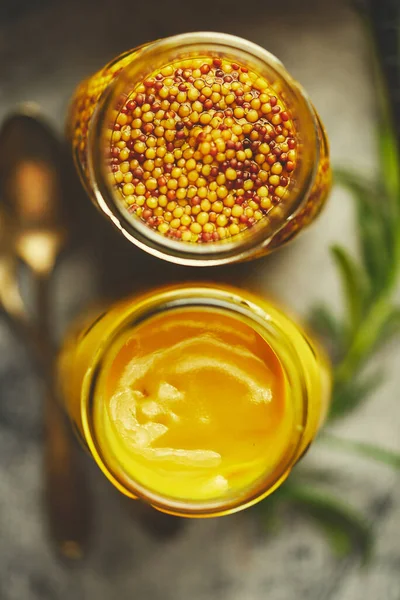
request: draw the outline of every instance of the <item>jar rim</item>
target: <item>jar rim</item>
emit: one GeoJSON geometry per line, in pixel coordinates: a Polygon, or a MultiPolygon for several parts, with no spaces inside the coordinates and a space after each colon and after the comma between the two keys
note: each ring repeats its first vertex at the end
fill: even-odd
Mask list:
{"type": "MultiPolygon", "coordinates": [[[[197,284],[184,286],[169,286],[160,290],[155,294],[146,294],[137,298],[116,321],[116,325],[109,339],[102,341],[101,352],[96,354],[85,378],[82,391],[81,416],[84,435],[90,450],[100,468],[110,481],[123,493],[131,497],[143,499],[159,510],[175,515],[196,517],[213,516],[235,512],[254,504],[274,491],[287,476],[295,461],[302,443],[307,420],[307,385],[291,339],[282,331],[277,320],[282,317],[291,322],[288,318],[271,304],[269,314],[248,296],[241,296],[238,289],[225,287],[221,288],[211,284],[197,284]],[[292,353],[290,365],[277,354],[287,380],[288,371],[297,368],[300,383],[299,387],[300,405],[292,408],[301,412],[293,426],[290,440],[285,451],[271,472],[263,474],[252,487],[241,490],[230,498],[194,502],[168,497],[151,490],[120,468],[117,474],[107,460],[106,452],[102,448],[97,435],[94,415],[96,400],[100,401],[96,393],[96,388],[102,368],[126,329],[137,326],[152,317],[165,311],[186,307],[201,307],[225,310],[245,318],[247,323],[258,333],[264,332],[264,338],[270,345],[273,337],[280,336],[279,343],[285,345],[286,352],[292,353]]],[[[296,402],[291,395],[286,391],[288,401],[296,402]]]]}
{"type": "Polygon", "coordinates": [[[303,207],[315,179],[319,162],[318,121],[310,100],[304,90],[287,72],[280,61],[268,51],[254,43],[230,34],[211,32],[194,32],[181,34],[156,41],[142,47],[129,65],[124,68],[108,87],[95,110],[89,126],[88,137],[88,171],[95,198],[100,209],[130,242],[153,255],[168,261],[189,266],[214,266],[247,259],[262,252],[277,233],[298,214],[303,207]],[[115,106],[115,99],[126,95],[135,81],[143,80],[144,74],[154,70],[154,65],[160,66],[167,63],[166,57],[172,53],[176,59],[186,52],[198,52],[201,47],[207,55],[231,52],[234,60],[242,59],[246,64],[257,65],[258,71],[269,70],[284,88],[285,93],[302,113],[301,122],[297,123],[298,130],[304,129],[307,146],[307,161],[296,166],[296,189],[289,192],[290,198],[270,210],[268,215],[233,239],[197,244],[170,239],[153,230],[138,218],[134,218],[125,207],[117,202],[111,185],[108,181],[104,158],[103,138],[111,117],[111,111],[115,106]]]}

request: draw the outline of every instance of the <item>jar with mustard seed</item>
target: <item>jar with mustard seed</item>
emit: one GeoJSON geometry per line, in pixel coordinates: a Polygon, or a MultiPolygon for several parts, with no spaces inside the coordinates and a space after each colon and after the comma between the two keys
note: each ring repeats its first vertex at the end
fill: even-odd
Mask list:
{"type": "Polygon", "coordinates": [[[286,243],[316,218],[324,204],[329,191],[331,178],[327,140],[321,121],[303,89],[289,74],[277,58],[259,46],[237,37],[220,33],[200,32],[179,35],[156,41],[134,49],[116,58],[98,72],[80,84],[71,103],[67,125],[77,169],[89,196],[110,221],[135,245],[156,256],[175,263],[195,266],[216,265],[252,259],[270,252],[286,243]]]}

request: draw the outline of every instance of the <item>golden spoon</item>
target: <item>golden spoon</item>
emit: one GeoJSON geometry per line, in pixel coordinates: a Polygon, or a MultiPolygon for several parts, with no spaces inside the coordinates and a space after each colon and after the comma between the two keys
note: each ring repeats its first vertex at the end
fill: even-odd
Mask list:
{"type": "MultiPolygon", "coordinates": [[[[52,533],[62,554],[69,558],[78,558],[82,556],[89,532],[89,499],[87,485],[81,471],[76,447],[57,396],[57,388],[54,377],[54,351],[51,338],[51,313],[49,283],[58,255],[66,243],[67,233],[63,218],[60,172],[62,154],[58,143],[49,128],[28,111],[10,117],[3,125],[0,135],[0,179],[3,183],[3,198],[14,221],[14,241],[16,254],[26,263],[32,273],[35,286],[38,337],[36,346],[46,378],[47,390],[44,406],[44,425],[45,447],[44,460],[46,503],[52,533]]],[[[11,302],[3,297],[3,304],[16,312],[18,303],[15,299],[11,302]]]]}

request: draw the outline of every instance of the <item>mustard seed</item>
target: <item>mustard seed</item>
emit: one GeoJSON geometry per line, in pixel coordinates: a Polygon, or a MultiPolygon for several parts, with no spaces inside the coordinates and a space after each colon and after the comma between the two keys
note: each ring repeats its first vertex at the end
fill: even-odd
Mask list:
{"type": "Polygon", "coordinates": [[[243,66],[218,57],[185,59],[184,65],[166,65],[150,75],[135,88],[116,114],[115,124],[110,134],[110,162],[113,181],[131,213],[161,234],[188,243],[209,243],[235,236],[262,219],[273,204],[277,204],[286,193],[296,161],[296,139],[289,112],[265,79],[243,66]]]}

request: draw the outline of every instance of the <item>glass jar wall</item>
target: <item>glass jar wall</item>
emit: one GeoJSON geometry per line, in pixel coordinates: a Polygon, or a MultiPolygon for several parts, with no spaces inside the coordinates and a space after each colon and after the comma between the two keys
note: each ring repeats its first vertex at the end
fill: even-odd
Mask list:
{"type": "Polygon", "coordinates": [[[257,296],[232,287],[201,284],[156,289],[144,295],[120,301],[108,310],[78,323],[65,342],[59,361],[59,379],[67,409],[79,435],[104,473],[119,490],[130,497],[142,499],[160,510],[182,516],[213,516],[226,514],[248,507],[268,495],[281,484],[312,442],[328,411],[330,388],[330,370],[324,354],[302,329],[272,304],[257,296]]]}

